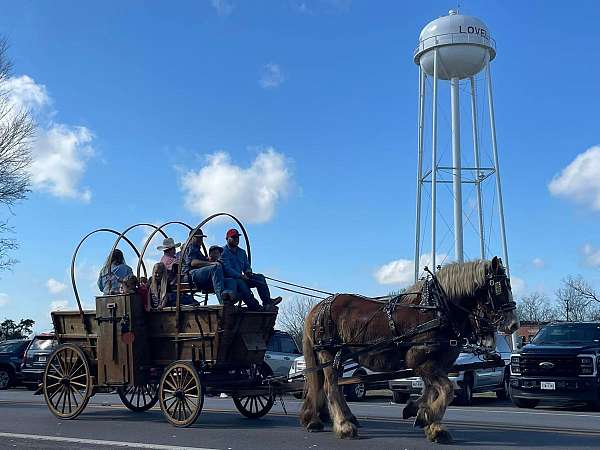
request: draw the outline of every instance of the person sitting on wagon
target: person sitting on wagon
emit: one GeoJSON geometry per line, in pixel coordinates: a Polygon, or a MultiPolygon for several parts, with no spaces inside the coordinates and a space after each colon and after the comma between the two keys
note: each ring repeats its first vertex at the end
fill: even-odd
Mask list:
{"type": "MultiPolygon", "coordinates": [[[[239,279],[225,277],[224,282],[225,290],[231,291],[234,300],[238,299],[239,292],[238,285],[243,280],[239,279]]],[[[209,261],[217,264],[222,265],[221,257],[223,253],[223,247],[216,245],[212,245],[209,249],[209,261]]],[[[260,304],[253,297],[249,300],[245,298],[240,299],[247,305],[248,309],[256,311],[261,309],[260,304]]]]}
{"type": "Polygon", "coordinates": [[[163,252],[160,262],[164,264],[166,268],[169,272],[173,272],[173,268],[174,264],[178,263],[179,258],[176,252],[176,249],[181,246],[181,243],[176,243],[172,237],[168,237],[163,240],[163,244],[156,249],[163,252]]]}
{"type": "Polygon", "coordinates": [[[226,234],[226,238],[227,244],[224,248],[221,260],[223,267],[223,271],[226,277],[235,279],[237,282],[236,286],[244,302],[248,305],[257,302],[250,288],[256,288],[259,296],[265,308],[270,308],[278,304],[282,301],[282,297],[271,298],[269,288],[266,282],[264,275],[253,272],[250,266],[246,252],[239,245],[239,232],[235,229],[229,229],[226,234]]]}
{"type": "Polygon", "coordinates": [[[216,262],[210,262],[207,257],[202,254],[201,249],[205,235],[199,228],[194,234],[194,229],[190,233],[190,240],[182,257],[182,263],[181,272],[185,279],[193,285],[197,289],[214,292],[220,304],[223,304],[223,297],[231,298],[231,291],[225,289],[223,271],[222,265],[216,262]]]}
{"type": "Polygon", "coordinates": [[[98,287],[101,292],[106,295],[117,294],[121,292],[121,285],[126,277],[133,274],[132,268],[125,264],[123,252],[119,249],[114,249],[110,258],[106,263],[100,272],[97,282],[98,287]]]}
{"type": "MultiPolygon", "coordinates": [[[[154,265],[152,275],[149,281],[148,298],[148,303],[151,308],[156,309],[161,309],[164,307],[169,307],[176,306],[176,287],[169,276],[168,271],[164,263],[160,262],[154,265]]],[[[190,294],[180,294],[180,305],[197,305],[198,303],[190,294]]]]}

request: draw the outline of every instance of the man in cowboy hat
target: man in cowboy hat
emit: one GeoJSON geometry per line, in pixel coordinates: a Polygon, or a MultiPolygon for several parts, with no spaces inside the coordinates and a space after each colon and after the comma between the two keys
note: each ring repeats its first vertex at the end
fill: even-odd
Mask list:
{"type": "Polygon", "coordinates": [[[231,292],[225,289],[222,265],[216,262],[209,261],[207,257],[202,254],[201,250],[203,242],[203,238],[208,237],[199,229],[190,231],[190,235],[189,242],[182,257],[182,265],[181,272],[196,288],[209,291],[213,290],[218,299],[219,303],[223,303],[224,297],[231,297],[231,292]]]}
{"type": "Polygon", "coordinates": [[[180,247],[182,243],[176,243],[172,237],[168,237],[163,240],[162,245],[158,246],[156,250],[163,251],[163,255],[160,262],[163,263],[168,271],[172,271],[173,265],[178,262],[178,257],[176,253],[176,248],[180,247]]]}
{"type": "Polygon", "coordinates": [[[239,247],[239,232],[235,229],[229,229],[226,234],[226,238],[227,244],[224,248],[221,260],[223,267],[223,272],[226,277],[238,280],[237,288],[244,301],[248,305],[256,301],[250,288],[256,288],[264,307],[270,308],[278,304],[282,301],[282,297],[271,298],[269,289],[265,279],[264,275],[253,272],[250,266],[246,252],[239,247]]]}

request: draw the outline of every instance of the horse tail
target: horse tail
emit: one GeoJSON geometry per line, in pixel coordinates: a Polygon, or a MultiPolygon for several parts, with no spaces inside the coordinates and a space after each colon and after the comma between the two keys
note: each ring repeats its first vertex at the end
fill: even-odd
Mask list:
{"type": "Polygon", "coordinates": [[[304,397],[304,401],[300,413],[300,420],[302,424],[307,427],[316,422],[320,422],[319,414],[325,405],[325,394],[323,389],[324,381],[324,377],[323,370],[314,370],[319,364],[317,352],[314,349],[314,341],[313,330],[318,317],[317,310],[322,306],[320,302],[311,310],[306,318],[303,331],[302,347],[306,366],[305,374],[304,397]]]}

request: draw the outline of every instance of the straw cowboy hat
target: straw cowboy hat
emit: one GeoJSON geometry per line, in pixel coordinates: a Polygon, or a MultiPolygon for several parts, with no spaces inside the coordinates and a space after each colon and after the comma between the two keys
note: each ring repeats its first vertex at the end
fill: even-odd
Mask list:
{"type": "Polygon", "coordinates": [[[175,243],[174,239],[170,237],[163,239],[163,243],[162,245],[157,247],[157,250],[164,251],[172,248],[176,248],[181,246],[181,243],[175,243]]]}

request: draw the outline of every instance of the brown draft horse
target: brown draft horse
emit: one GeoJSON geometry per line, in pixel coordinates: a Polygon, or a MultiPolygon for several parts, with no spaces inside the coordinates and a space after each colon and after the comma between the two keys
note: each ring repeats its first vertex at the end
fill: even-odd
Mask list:
{"type": "MultiPolygon", "coordinates": [[[[453,385],[446,375],[460,353],[460,347],[450,344],[451,339],[464,339],[470,329],[474,315],[488,324],[484,342],[489,348],[494,346],[494,328],[510,334],[520,326],[512,297],[510,282],[499,258],[494,257],[491,261],[485,260],[450,264],[440,269],[436,275],[439,285],[445,294],[447,314],[442,326],[411,336],[405,340],[413,343],[406,346],[389,345],[376,352],[344,356],[373,371],[384,372],[410,368],[424,380],[424,389],[420,398],[407,404],[403,412],[404,418],[415,417],[415,426],[422,426],[429,441],[444,443],[452,442],[452,436],[441,424],[446,409],[453,398],[453,385]]],[[[357,436],[358,421],[347,405],[341,387],[337,383],[341,372],[336,364],[314,370],[310,369],[333,361],[340,345],[349,353],[361,349],[360,345],[383,341],[407,334],[437,317],[435,311],[407,306],[420,304],[422,300],[421,290],[426,282],[422,280],[407,289],[408,295],[404,295],[398,304],[390,308],[390,304],[351,294],[339,294],[316,305],[307,316],[304,329],[303,349],[306,365],[305,399],[300,412],[300,422],[310,431],[321,431],[323,427],[322,417],[330,416],[333,423],[333,430],[339,438],[353,438],[357,436]]]]}

